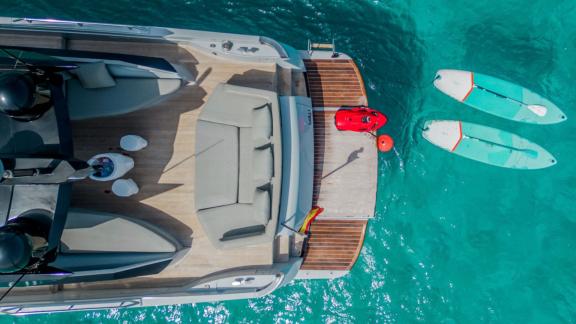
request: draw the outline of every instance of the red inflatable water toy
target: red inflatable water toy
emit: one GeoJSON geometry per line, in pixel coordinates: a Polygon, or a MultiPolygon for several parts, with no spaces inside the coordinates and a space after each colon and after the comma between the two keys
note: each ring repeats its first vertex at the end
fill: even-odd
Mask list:
{"type": "Polygon", "coordinates": [[[336,112],[335,119],[336,128],[341,131],[370,132],[375,131],[387,123],[387,119],[385,115],[373,109],[366,107],[354,107],[350,109],[341,109],[336,112]]]}

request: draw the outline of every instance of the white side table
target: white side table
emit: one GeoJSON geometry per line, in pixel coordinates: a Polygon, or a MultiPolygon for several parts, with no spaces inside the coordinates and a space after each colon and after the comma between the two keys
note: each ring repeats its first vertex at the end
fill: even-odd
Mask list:
{"type": "Polygon", "coordinates": [[[119,180],[115,180],[112,186],[112,191],[116,196],[123,197],[128,197],[138,193],[139,192],[139,188],[135,182],[131,179],[117,179],[119,180]]]}
{"type": "Polygon", "coordinates": [[[123,150],[128,151],[138,151],[144,149],[148,144],[147,140],[140,136],[136,135],[124,135],[120,140],[120,146],[123,150]]]}

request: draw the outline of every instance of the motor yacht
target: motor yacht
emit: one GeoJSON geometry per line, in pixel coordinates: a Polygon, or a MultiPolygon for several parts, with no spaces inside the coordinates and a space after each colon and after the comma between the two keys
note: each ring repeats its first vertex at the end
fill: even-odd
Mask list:
{"type": "Polygon", "coordinates": [[[374,216],[378,155],[374,138],[371,134],[341,131],[335,128],[334,114],[343,107],[367,106],[368,102],[361,74],[353,59],[330,44],[309,43],[302,51],[267,37],[168,28],[6,17],[0,19],[0,215],[0,313],[17,315],[53,312],[182,304],[262,297],[296,280],[334,279],[348,274],[360,254],[368,221],[374,216]],[[301,228],[316,205],[324,209],[304,232],[301,228]]]}

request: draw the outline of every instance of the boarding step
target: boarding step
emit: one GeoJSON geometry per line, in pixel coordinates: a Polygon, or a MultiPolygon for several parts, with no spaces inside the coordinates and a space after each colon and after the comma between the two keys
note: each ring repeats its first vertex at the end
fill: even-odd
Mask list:
{"type": "Polygon", "coordinates": [[[336,48],[334,38],[331,43],[319,43],[313,42],[310,40],[308,40],[308,56],[312,56],[314,51],[327,51],[331,52],[331,57],[338,57],[338,53],[336,52],[336,48]]]}
{"type": "Polygon", "coordinates": [[[362,247],[368,220],[319,220],[313,222],[310,228],[303,253],[304,260],[301,267],[302,270],[350,270],[356,261],[362,247]]]}
{"type": "Polygon", "coordinates": [[[308,92],[311,98],[314,107],[330,107],[353,106],[367,105],[366,93],[362,78],[354,61],[347,59],[308,59],[303,61],[306,67],[306,76],[308,88],[308,92]]]}

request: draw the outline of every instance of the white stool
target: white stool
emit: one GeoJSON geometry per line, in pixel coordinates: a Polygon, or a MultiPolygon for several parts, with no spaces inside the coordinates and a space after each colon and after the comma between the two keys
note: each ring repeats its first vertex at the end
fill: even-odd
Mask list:
{"type": "Polygon", "coordinates": [[[116,196],[123,197],[128,197],[138,193],[139,192],[139,188],[135,182],[131,179],[119,179],[115,181],[114,182],[112,186],[112,191],[116,196]]]}
{"type": "Polygon", "coordinates": [[[92,166],[103,166],[104,175],[98,175],[94,174],[90,175],[90,179],[98,181],[108,181],[118,179],[124,175],[134,167],[134,160],[130,157],[117,153],[105,153],[103,154],[99,154],[91,158],[87,163],[92,166]]]}
{"type": "Polygon", "coordinates": [[[137,135],[124,135],[120,140],[120,146],[123,150],[128,151],[138,151],[144,149],[148,144],[147,140],[137,135]]]}

